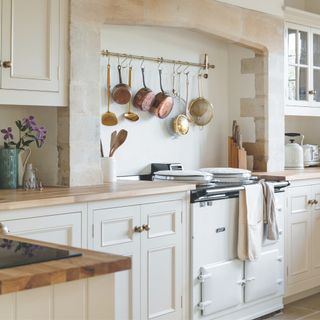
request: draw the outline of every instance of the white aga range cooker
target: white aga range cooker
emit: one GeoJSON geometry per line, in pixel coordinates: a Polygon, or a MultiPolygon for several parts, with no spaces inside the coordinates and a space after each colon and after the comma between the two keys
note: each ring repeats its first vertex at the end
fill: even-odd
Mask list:
{"type": "Polygon", "coordinates": [[[283,188],[287,186],[287,182],[274,182],[277,211],[277,216],[280,233],[280,239],[276,241],[269,241],[264,235],[262,254],[255,262],[244,262],[237,259],[238,216],[239,208],[239,191],[243,189],[243,185],[221,184],[216,184],[199,187],[191,193],[192,273],[191,277],[192,297],[192,315],[194,320],[235,320],[254,319],[279,310],[283,308],[284,280],[284,266],[283,262],[284,250],[284,237],[283,233],[284,221],[284,197],[283,188]]]}
{"type": "Polygon", "coordinates": [[[283,309],[284,281],[284,236],[283,232],[284,224],[284,188],[288,186],[288,181],[274,182],[278,225],[280,234],[278,242],[267,240],[265,234],[263,239],[261,256],[254,262],[243,262],[237,258],[238,221],[239,211],[239,192],[244,189],[245,184],[257,183],[258,181],[252,178],[250,172],[235,170],[228,168],[216,168],[209,170],[205,170],[203,175],[198,171],[185,171],[180,163],[167,165],[153,164],[152,173],[155,179],[197,182],[197,188],[191,191],[191,275],[190,283],[192,304],[190,312],[193,320],[251,320],[283,309]]]}

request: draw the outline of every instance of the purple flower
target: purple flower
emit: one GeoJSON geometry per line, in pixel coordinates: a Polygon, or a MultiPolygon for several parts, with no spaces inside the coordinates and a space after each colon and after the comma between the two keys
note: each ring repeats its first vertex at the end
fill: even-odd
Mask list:
{"type": "Polygon", "coordinates": [[[6,128],[8,129],[3,129],[2,128],[1,133],[5,136],[3,137],[5,141],[13,140],[12,128],[10,127],[6,128]]]}
{"type": "Polygon", "coordinates": [[[34,116],[30,116],[27,118],[23,118],[22,122],[23,126],[29,129],[35,130],[34,129],[36,126],[36,124],[34,116]]]}
{"type": "Polygon", "coordinates": [[[39,143],[40,146],[42,146],[46,137],[47,132],[46,128],[42,127],[36,127],[33,129],[36,133],[36,138],[39,143]]]}

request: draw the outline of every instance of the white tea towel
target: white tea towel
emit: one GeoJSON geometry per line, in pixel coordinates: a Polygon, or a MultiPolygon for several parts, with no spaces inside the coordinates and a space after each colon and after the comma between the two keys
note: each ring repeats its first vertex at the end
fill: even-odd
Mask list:
{"type": "Polygon", "coordinates": [[[263,202],[264,202],[262,186],[261,184],[246,185],[244,191],[240,191],[239,200],[239,214],[238,237],[238,256],[240,260],[245,261],[245,260],[254,261],[260,256],[263,237],[263,202]]]}
{"type": "Polygon", "coordinates": [[[276,214],[276,202],[274,192],[274,187],[272,183],[265,182],[264,180],[261,180],[260,183],[262,185],[264,198],[264,210],[263,217],[264,223],[267,227],[267,239],[270,240],[278,240],[279,238],[279,231],[276,214]]]}

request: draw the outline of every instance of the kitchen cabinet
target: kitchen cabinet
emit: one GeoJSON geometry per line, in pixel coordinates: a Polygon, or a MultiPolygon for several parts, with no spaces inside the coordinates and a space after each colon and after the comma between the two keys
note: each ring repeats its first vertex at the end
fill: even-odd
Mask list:
{"type": "Polygon", "coordinates": [[[287,76],[286,97],[286,102],[285,115],[297,115],[320,116],[320,31],[320,25],[319,29],[297,24],[287,23],[286,28],[286,72],[287,76]]]}
{"type": "Polygon", "coordinates": [[[67,82],[66,69],[67,41],[68,1],[62,0],[2,0],[1,15],[1,32],[2,36],[0,45],[1,49],[0,88],[0,98],[1,104],[32,105],[45,105],[62,106],[66,105],[67,92],[66,87],[67,82]]]}
{"type": "Polygon", "coordinates": [[[8,228],[10,234],[20,236],[26,238],[59,244],[80,247],[85,247],[82,236],[83,232],[83,221],[85,220],[83,216],[86,212],[86,206],[78,205],[70,205],[65,208],[57,207],[52,207],[30,210],[18,210],[10,213],[2,212],[0,214],[0,222],[8,228]]]}
{"type": "Polygon", "coordinates": [[[286,290],[286,296],[293,295],[316,287],[320,285],[320,255],[319,251],[320,229],[320,181],[313,180],[295,183],[288,189],[287,200],[286,246],[287,255],[286,260],[287,277],[286,290]]]}
{"type": "Polygon", "coordinates": [[[111,253],[130,256],[132,260],[132,270],[118,273],[116,275],[116,311],[117,319],[182,319],[182,227],[182,200],[174,200],[147,204],[131,205],[120,207],[110,207],[110,202],[95,203],[89,204],[89,220],[92,224],[92,229],[89,236],[92,240],[89,244],[90,249],[111,253]]]}

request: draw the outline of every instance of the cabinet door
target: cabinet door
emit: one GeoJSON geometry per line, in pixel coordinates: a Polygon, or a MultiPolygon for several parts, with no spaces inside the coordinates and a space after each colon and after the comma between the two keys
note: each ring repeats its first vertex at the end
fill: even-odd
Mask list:
{"type": "Polygon", "coordinates": [[[119,272],[115,274],[115,308],[116,320],[129,319],[140,320],[140,233],[134,233],[134,226],[140,226],[140,206],[127,206],[129,207],[113,208],[108,209],[100,208],[95,208],[91,209],[93,213],[93,250],[122,255],[130,256],[132,260],[132,269],[128,271],[119,272]]]}
{"type": "Polygon", "coordinates": [[[26,238],[43,241],[70,246],[81,247],[82,228],[81,212],[77,213],[74,213],[50,216],[38,217],[15,220],[4,221],[3,223],[8,227],[10,234],[20,236],[26,238]]]}
{"type": "Polygon", "coordinates": [[[312,208],[308,202],[312,197],[312,188],[309,186],[304,186],[302,187],[297,187],[289,189],[288,194],[288,208],[289,212],[288,219],[288,224],[286,232],[288,254],[287,259],[288,267],[288,283],[290,284],[300,280],[308,279],[311,273],[311,212],[312,208]]]}
{"type": "Polygon", "coordinates": [[[2,0],[2,19],[1,60],[10,62],[12,66],[2,67],[1,89],[15,89],[39,91],[53,91],[57,92],[59,89],[59,81],[58,77],[59,71],[59,41],[60,37],[59,32],[60,15],[59,8],[59,0],[2,0]]]}
{"type": "Polygon", "coordinates": [[[181,319],[182,315],[182,260],[182,244],[181,231],[182,205],[181,201],[172,201],[160,203],[144,205],[141,208],[141,223],[149,226],[151,230],[141,233],[141,319],[169,319],[176,320],[181,319]]]}
{"type": "Polygon", "coordinates": [[[298,104],[302,105],[306,103],[309,99],[308,91],[309,83],[309,29],[307,28],[299,27],[299,29],[294,26],[289,26],[287,36],[287,59],[288,81],[287,96],[290,104],[298,104]]]}
{"type": "Polygon", "coordinates": [[[283,257],[279,257],[279,252],[276,248],[276,250],[272,250],[263,252],[260,257],[256,261],[252,262],[245,262],[245,276],[246,280],[245,295],[245,302],[249,302],[257,300],[266,297],[282,293],[281,292],[283,287],[283,257]]]}
{"type": "Polygon", "coordinates": [[[312,271],[314,275],[319,275],[320,273],[320,252],[319,248],[320,238],[320,186],[315,185],[314,187],[313,185],[313,191],[314,199],[318,201],[318,202],[315,206],[314,204],[314,209],[312,215],[312,221],[311,225],[312,231],[312,241],[311,245],[312,249],[312,271]]]}
{"type": "Polygon", "coordinates": [[[320,105],[320,31],[314,29],[312,33],[311,34],[312,47],[313,47],[311,59],[312,61],[311,69],[312,85],[310,89],[310,94],[313,101],[313,103],[315,103],[320,105]]]}

